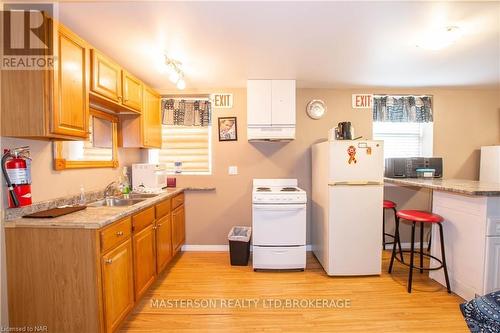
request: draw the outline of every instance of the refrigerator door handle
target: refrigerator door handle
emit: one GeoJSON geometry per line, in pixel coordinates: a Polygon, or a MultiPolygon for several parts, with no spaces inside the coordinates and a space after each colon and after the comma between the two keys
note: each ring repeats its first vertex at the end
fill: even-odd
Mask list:
{"type": "Polygon", "coordinates": [[[383,182],[371,181],[342,181],[338,182],[329,182],[328,186],[363,186],[370,185],[374,186],[383,185],[385,184],[383,182]]]}

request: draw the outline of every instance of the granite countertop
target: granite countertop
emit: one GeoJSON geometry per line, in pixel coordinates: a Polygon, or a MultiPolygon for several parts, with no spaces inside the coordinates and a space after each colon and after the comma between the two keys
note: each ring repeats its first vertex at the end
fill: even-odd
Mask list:
{"type": "Polygon", "coordinates": [[[5,228],[25,227],[48,228],[71,228],[98,229],[110,224],[122,218],[140,211],[163,200],[185,191],[201,191],[214,190],[214,188],[168,188],[156,197],[146,199],[136,204],[130,206],[94,207],[88,207],[84,210],[53,218],[19,218],[4,222],[5,228]]]}
{"type": "Polygon", "coordinates": [[[386,178],[383,179],[387,183],[391,183],[399,185],[419,187],[442,191],[474,196],[500,196],[500,183],[483,182],[479,181],[456,179],[437,179],[415,178],[386,178]]]}

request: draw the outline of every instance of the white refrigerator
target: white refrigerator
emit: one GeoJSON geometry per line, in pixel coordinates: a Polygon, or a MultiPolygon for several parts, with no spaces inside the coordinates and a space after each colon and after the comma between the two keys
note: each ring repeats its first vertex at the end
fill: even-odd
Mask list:
{"type": "Polygon", "coordinates": [[[328,275],[334,276],[377,275],[381,274],[383,199],[383,176],[384,172],[383,141],[339,140],[333,140],[313,145],[312,150],[312,250],[328,275]]]}

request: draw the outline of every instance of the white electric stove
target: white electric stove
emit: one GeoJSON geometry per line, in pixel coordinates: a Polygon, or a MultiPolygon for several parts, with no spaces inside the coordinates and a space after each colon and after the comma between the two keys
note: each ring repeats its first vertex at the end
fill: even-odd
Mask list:
{"type": "Polygon", "coordinates": [[[298,183],[296,179],[253,179],[252,206],[253,246],[253,269],[297,269],[304,270],[306,266],[306,211],[307,195],[305,191],[297,187],[298,183]]]}

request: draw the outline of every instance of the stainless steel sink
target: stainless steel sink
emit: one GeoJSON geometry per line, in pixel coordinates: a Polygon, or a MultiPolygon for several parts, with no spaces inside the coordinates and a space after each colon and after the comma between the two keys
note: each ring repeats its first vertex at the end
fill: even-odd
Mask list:
{"type": "Polygon", "coordinates": [[[129,198],[134,199],[139,199],[144,198],[144,199],[148,198],[152,198],[157,196],[160,194],[148,193],[130,193],[129,196],[129,198]]]}
{"type": "Polygon", "coordinates": [[[89,207],[118,206],[130,206],[143,201],[145,200],[145,198],[141,199],[137,198],[128,199],[118,198],[106,198],[108,199],[103,199],[86,205],[89,207]]]}

